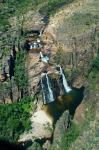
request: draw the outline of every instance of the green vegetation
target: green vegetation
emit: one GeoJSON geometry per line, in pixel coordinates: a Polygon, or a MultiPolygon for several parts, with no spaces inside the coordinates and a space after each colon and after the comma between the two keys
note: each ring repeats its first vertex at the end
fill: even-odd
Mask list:
{"type": "Polygon", "coordinates": [[[91,82],[90,87],[90,89],[94,91],[95,89],[95,91],[99,91],[98,86],[96,86],[98,82],[99,72],[99,55],[97,55],[97,57],[93,59],[91,63],[92,63],[92,68],[90,73],[88,77],[89,82],[91,82]]]}
{"type": "Polygon", "coordinates": [[[91,71],[88,78],[94,82],[96,81],[91,79],[95,78],[94,79],[98,77],[99,75],[99,55],[97,55],[97,57],[93,59],[91,63],[92,67],[91,71]]]}
{"type": "Polygon", "coordinates": [[[73,124],[72,123],[71,129],[70,127],[66,134],[63,135],[62,142],[62,150],[69,150],[70,145],[74,142],[79,135],[79,127],[77,125],[73,124]]]}
{"type": "Polygon", "coordinates": [[[71,127],[65,132],[64,133],[63,129],[59,129],[61,130],[61,135],[60,133],[59,137],[60,135],[59,140],[55,141],[54,145],[53,143],[51,149],[52,150],[57,150],[55,149],[60,150],[60,149],[63,150],[69,150],[69,148],[74,141],[78,138],[80,130],[80,127],[77,125],[73,123],[72,123],[71,127]]]}
{"type": "Polygon", "coordinates": [[[71,3],[74,0],[23,0],[25,1],[21,0],[17,0],[19,1],[13,0],[9,1],[5,1],[7,2],[0,4],[1,5],[0,8],[0,26],[3,31],[8,29],[10,25],[9,20],[9,18],[13,16],[17,16],[19,19],[20,15],[21,17],[22,15],[24,20],[24,13],[25,15],[28,11],[33,10],[33,11],[36,10],[40,10],[41,13],[47,16],[48,16],[54,13],[55,11],[56,13],[56,10],[65,4],[71,3]]]}
{"type": "Polygon", "coordinates": [[[7,31],[10,26],[9,22],[8,21],[8,17],[6,17],[2,15],[0,15],[0,29],[3,31],[7,31]]]}
{"type": "Polygon", "coordinates": [[[27,91],[28,81],[28,79],[26,73],[25,67],[26,53],[25,52],[21,50],[21,51],[18,52],[16,56],[15,65],[15,70],[14,68],[15,72],[14,74],[16,83],[19,89],[20,90],[24,92],[27,91]]]}
{"type": "Polygon", "coordinates": [[[94,71],[99,71],[99,54],[92,62],[92,66],[94,71]]]}
{"type": "Polygon", "coordinates": [[[42,149],[39,143],[35,142],[33,142],[30,147],[29,145],[28,148],[25,150],[42,150],[42,149]]]}
{"type": "Polygon", "coordinates": [[[29,116],[30,118],[30,112],[33,108],[32,104],[33,98],[29,97],[26,97],[19,102],[20,103],[5,104],[0,105],[0,139],[10,140],[11,141],[16,142],[18,139],[21,133],[22,134],[25,130],[29,130],[31,128],[30,123],[29,116]]]}
{"type": "Polygon", "coordinates": [[[74,0],[48,0],[42,8],[41,6],[40,13],[41,13],[45,15],[49,16],[53,14],[61,7],[65,4],[68,4],[72,2],[74,0]]]}

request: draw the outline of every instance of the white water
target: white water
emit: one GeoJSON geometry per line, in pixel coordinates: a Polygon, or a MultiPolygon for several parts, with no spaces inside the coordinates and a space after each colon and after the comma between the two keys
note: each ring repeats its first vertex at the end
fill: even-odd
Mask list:
{"type": "Polygon", "coordinates": [[[66,92],[70,92],[72,90],[68,85],[67,81],[63,72],[62,68],[59,66],[60,70],[60,74],[62,75],[63,85],[65,89],[66,92]]]}
{"type": "Polygon", "coordinates": [[[47,56],[43,56],[42,52],[40,52],[40,54],[42,62],[48,63],[49,59],[47,56]]]}
{"type": "Polygon", "coordinates": [[[55,101],[54,100],[53,92],[50,86],[50,82],[47,74],[46,75],[47,83],[49,94],[50,103],[51,102],[55,101]]]}
{"type": "Polygon", "coordinates": [[[41,29],[39,36],[40,38],[42,35],[42,31],[41,29]]]}
{"type": "Polygon", "coordinates": [[[43,83],[41,78],[41,85],[43,94],[44,104],[46,103],[45,93],[44,92],[44,88],[43,83]]]}

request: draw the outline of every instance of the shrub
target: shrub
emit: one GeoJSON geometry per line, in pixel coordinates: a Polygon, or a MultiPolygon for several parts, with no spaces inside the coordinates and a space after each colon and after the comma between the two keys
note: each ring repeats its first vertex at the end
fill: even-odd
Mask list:
{"type": "Polygon", "coordinates": [[[18,139],[21,133],[22,134],[25,130],[29,130],[31,127],[29,118],[30,116],[30,112],[32,109],[32,99],[31,97],[27,97],[23,99],[18,103],[6,104],[4,104],[0,105],[0,139],[8,140],[14,142],[16,142],[18,139]]]}
{"type": "Polygon", "coordinates": [[[72,124],[71,129],[70,127],[66,134],[64,134],[62,140],[63,138],[62,143],[62,150],[69,150],[69,148],[72,142],[73,143],[79,135],[79,128],[76,126],[78,125],[72,124]]]}
{"type": "Polygon", "coordinates": [[[98,71],[99,69],[99,55],[97,55],[97,57],[92,61],[92,65],[93,69],[98,71]]]}
{"type": "Polygon", "coordinates": [[[14,74],[16,83],[20,91],[23,91],[23,93],[27,91],[28,82],[28,78],[27,78],[25,66],[26,56],[25,52],[21,51],[19,51],[16,56],[15,65],[14,72],[15,70],[14,74]]]}
{"type": "Polygon", "coordinates": [[[59,47],[56,54],[55,58],[55,62],[58,64],[63,66],[64,65],[66,60],[65,56],[65,52],[63,51],[62,47],[59,47]]]}

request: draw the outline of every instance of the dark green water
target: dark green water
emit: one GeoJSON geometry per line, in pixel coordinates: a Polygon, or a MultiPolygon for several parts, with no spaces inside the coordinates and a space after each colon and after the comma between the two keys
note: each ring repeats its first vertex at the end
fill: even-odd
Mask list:
{"type": "Polygon", "coordinates": [[[54,102],[44,105],[43,108],[49,116],[53,118],[54,121],[56,121],[62,114],[65,110],[69,110],[70,115],[74,116],[75,111],[78,105],[82,102],[84,95],[84,87],[82,87],[79,89],[73,88],[70,92],[58,97],[54,102]]]}

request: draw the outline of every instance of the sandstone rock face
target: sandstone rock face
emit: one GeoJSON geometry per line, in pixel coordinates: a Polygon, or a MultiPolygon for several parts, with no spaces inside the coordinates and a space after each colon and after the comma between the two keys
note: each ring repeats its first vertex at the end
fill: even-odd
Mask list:
{"type": "Polygon", "coordinates": [[[20,95],[19,94],[18,87],[17,87],[15,82],[14,79],[14,77],[10,82],[9,78],[7,81],[3,82],[0,83],[0,103],[8,103],[17,102],[18,98],[19,100],[20,95]]]}
{"type": "Polygon", "coordinates": [[[66,126],[68,126],[68,118],[69,112],[67,111],[65,111],[58,121],[57,120],[54,132],[53,140],[52,149],[55,149],[60,150],[61,146],[61,141],[62,143],[61,139],[62,141],[62,133],[63,135],[65,131],[66,133],[66,126]]]}
{"type": "Polygon", "coordinates": [[[10,103],[11,101],[10,94],[11,90],[11,86],[9,82],[6,82],[2,83],[1,81],[0,86],[0,102],[3,103],[8,103],[6,102],[10,103]]]}
{"type": "MultiPolygon", "coordinates": [[[[65,59],[65,63],[64,68],[65,66],[67,70],[78,71],[82,72],[79,75],[76,81],[74,81],[73,86],[79,87],[83,84],[84,78],[83,77],[88,75],[90,71],[91,67],[91,61],[98,53],[99,45],[99,41],[98,32],[99,34],[98,26],[96,26],[90,29],[88,32],[80,34],[81,35],[75,35],[75,37],[71,36],[68,36],[68,35],[65,30],[62,30],[62,25],[66,26],[64,18],[65,19],[67,15],[67,19],[69,15],[70,18],[72,14],[72,13],[76,11],[75,6],[76,2],[74,2],[74,7],[71,5],[65,9],[59,11],[56,15],[51,17],[48,25],[45,30],[47,33],[51,33],[55,43],[53,43],[52,49],[52,56],[51,58],[56,55],[58,47],[61,46],[64,51],[65,55],[64,61],[65,59]],[[77,80],[79,80],[79,83],[76,82],[78,82],[77,80]],[[81,77],[82,79],[80,79],[80,75],[81,77]],[[54,46],[54,50],[53,48],[54,46]],[[58,44],[55,44],[56,43],[58,44]]],[[[79,5],[78,8],[82,6],[83,5],[79,5]]],[[[68,32],[72,32],[70,31],[68,30],[68,32]]],[[[76,26],[75,29],[76,31],[76,26]]],[[[53,58],[52,60],[54,61],[53,58]]],[[[82,3],[81,1],[80,3],[82,3]]]]}
{"type": "Polygon", "coordinates": [[[77,107],[74,117],[74,122],[79,125],[80,124],[82,123],[83,124],[85,120],[86,116],[85,118],[85,106],[83,102],[77,107]]]}
{"type": "Polygon", "coordinates": [[[42,110],[37,110],[39,111],[34,112],[33,116],[31,118],[31,124],[32,128],[29,132],[25,133],[24,134],[20,136],[19,142],[23,141],[22,142],[29,140],[32,140],[33,141],[37,139],[39,140],[46,139],[51,139],[53,131],[52,123],[52,119],[48,117],[46,113],[42,110]]]}
{"type": "Polygon", "coordinates": [[[29,86],[28,89],[29,87],[29,91],[30,95],[32,95],[36,92],[38,83],[39,83],[41,77],[41,73],[42,73],[45,67],[45,64],[44,63],[39,61],[39,55],[40,57],[39,53],[35,54],[36,53],[29,53],[28,57],[27,60],[28,58],[27,62],[26,67],[27,65],[27,70],[29,86]]]}
{"type": "Polygon", "coordinates": [[[12,96],[12,100],[13,102],[17,102],[19,98],[19,91],[17,86],[16,85],[14,78],[12,78],[11,82],[12,88],[11,86],[12,96]]]}
{"type": "Polygon", "coordinates": [[[86,122],[84,124],[86,123],[86,127],[83,129],[82,130],[79,136],[75,141],[75,142],[72,143],[69,149],[72,150],[76,150],[80,149],[78,150],[87,149],[85,148],[89,149],[98,150],[99,144],[99,131],[98,133],[99,129],[99,115],[96,114],[99,114],[99,95],[97,90],[93,92],[93,91],[90,90],[90,93],[89,98],[87,97],[86,101],[83,102],[83,104],[81,104],[78,108],[74,118],[74,122],[80,125],[82,125],[82,121],[86,122]],[[84,118],[84,114],[86,114],[85,116],[84,118]],[[87,119],[87,123],[86,121],[87,119]]]}

